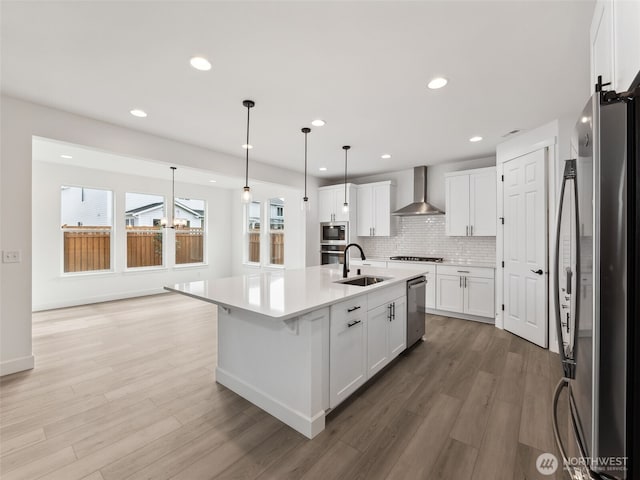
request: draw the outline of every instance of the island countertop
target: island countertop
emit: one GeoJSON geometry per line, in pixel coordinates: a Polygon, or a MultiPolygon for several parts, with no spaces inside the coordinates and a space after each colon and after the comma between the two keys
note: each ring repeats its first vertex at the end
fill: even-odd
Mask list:
{"type": "Polygon", "coordinates": [[[335,283],[342,280],[342,266],[324,265],[302,269],[262,272],[217,279],[197,281],[165,286],[165,289],[232,309],[240,309],[279,320],[286,320],[330,305],[358,295],[370,293],[378,289],[404,282],[419,275],[415,270],[394,269],[354,266],[349,274],[349,278],[356,278],[356,268],[361,268],[362,275],[370,275],[385,278],[385,281],[365,287],[335,283]]]}

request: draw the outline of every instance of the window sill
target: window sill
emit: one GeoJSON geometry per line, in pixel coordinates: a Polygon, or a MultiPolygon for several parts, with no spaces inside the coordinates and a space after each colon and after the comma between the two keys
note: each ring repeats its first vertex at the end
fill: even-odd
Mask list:
{"type": "Polygon", "coordinates": [[[67,279],[72,279],[80,277],[96,277],[109,276],[117,273],[113,270],[98,270],[94,271],[70,272],[65,272],[61,273],[60,278],[67,279]]]}
{"type": "Polygon", "coordinates": [[[153,272],[164,271],[168,271],[168,267],[164,266],[135,267],[127,268],[121,273],[126,274],[140,274],[153,272]]]}
{"type": "Polygon", "coordinates": [[[208,263],[191,263],[187,264],[177,264],[172,267],[177,270],[188,269],[208,268],[209,267],[208,263]]]}

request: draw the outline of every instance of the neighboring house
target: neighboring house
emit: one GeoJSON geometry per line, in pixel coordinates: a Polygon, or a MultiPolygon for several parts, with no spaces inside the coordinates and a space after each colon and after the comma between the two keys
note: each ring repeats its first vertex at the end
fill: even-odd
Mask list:
{"type": "MultiPolygon", "coordinates": [[[[125,220],[127,226],[155,226],[159,225],[161,220],[164,216],[164,202],[154,202],[152,203],[131,209],[125,212],[125,220]]],[[[194,228],[202,228],[204,221],[204,209],[197,209],[191,208],[176,200],[175,205],[175,218],[187,219],[187,226],[194,228]]]]}
{"type": "Polygon", "coordinates": [[[69,227],[86,226],[108,226],[112,225],[113,212],[112,191],[68,186],[67,186],[61,187],[61,204],[62,208],[61,217],[61,224],[69,227]]]}

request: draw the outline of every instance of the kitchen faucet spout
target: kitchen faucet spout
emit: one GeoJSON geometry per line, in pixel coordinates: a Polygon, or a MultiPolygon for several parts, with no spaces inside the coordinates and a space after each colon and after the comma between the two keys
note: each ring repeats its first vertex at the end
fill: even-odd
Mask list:
{"type": "Polygon", "coordinates": [[[351,247],[356,247],[359,249],[361,256],[362,261],[366,260],[366,257],[363,250],[361,246],[355,243],[349,243],[345,248],[344,253],[343,276],[343,278],[347,278],[349,270],[348,264],[349,260],[348,249],[351,247]]]}

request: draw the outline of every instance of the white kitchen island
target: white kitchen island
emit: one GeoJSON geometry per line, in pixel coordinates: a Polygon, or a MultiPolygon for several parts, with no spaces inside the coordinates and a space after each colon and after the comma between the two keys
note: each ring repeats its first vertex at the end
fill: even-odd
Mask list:
{"type": "Polygon", "coordinates": [[[406,282],[420,274],[413,270],[362,267],[362,274],[385,278],[383,282],[366,287],[336,283],[342,281],[342,268],[327,265],[297,270],[273,271],[212,280],[177,284],[166,289],[218,305],[218,364],[216,370],[216,380],[311,439],[325,428],[325,414],[350,395],[406,348],[406,282]]]}

